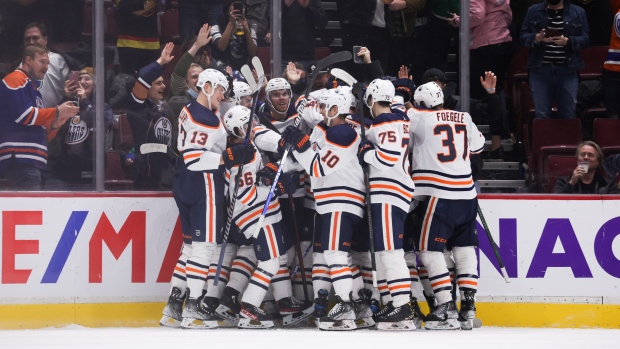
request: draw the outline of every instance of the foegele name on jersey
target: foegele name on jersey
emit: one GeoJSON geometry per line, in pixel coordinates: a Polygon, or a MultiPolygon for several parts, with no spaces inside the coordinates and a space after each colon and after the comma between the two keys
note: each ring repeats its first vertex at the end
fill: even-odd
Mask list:
{"type": "Polygon", "coordinates": [[[443,112],[438,112],[436,113],[437,119],[437,121],[445,121],[459,123],[464,123],[464,113],[453,111],[441,111],[443,112]]]}

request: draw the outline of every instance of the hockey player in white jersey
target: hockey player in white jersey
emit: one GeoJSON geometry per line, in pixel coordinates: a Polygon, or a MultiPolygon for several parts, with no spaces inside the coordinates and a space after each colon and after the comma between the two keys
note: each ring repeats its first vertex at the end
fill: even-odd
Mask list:
{"type": "MultiPolygon", "coordinates": [[[[291,104],[292,92],[290,84],[284,78],[272,78],[267,84],[266,88],[268,111],[259,114],[260,125],[256,127],[255,143],[258,148],[265,153],[270,162],[278,162],[280,158],[278,151],[278,143],[280,139],[280,134],[289,126],[293,125],[298,114],[296,108],[291,104]]],[[[295,172],[299,174],[300,181],[297,189],[292,195],[292,204],[287,196],[280,198],[288,250],[287,254],[281,257],[282,267],[279,274],[284,275],[287,267],[292,268],[297,259],[295,250],[296,232],[299,236],[302,251],[306,251],[311,246],[313,229],[311,225],[314,212],[312,208],[308,208],[305,204],[305,180],[307,176],[302,167],[289,156],[283,166],[283,173],[295,172]]],[[[301,272],[296,277],[294,283],[294,293],[296,298],[300,299],[304,296],[303,287],[305,283],[309,293],[312,293],[311,273],[312,257],[311,249],[304,259],[306,280],[301,280],[301,272]]],[[[299,128],[308,133],[313,126],[302,122],[299,128]]],[[[283,282],[289,280],[283,277],[277,277],[274,282],[283,282]]]]}
{"type": "MultiPolygon", "coordinates": [[[[262,301],[274,277],[280,268],[280,261],[279,257],[286,253],[285,242],[282,229],[282,218],[279,200],[275,199],[271,202],[265,219],[263,228],[257,237],[251,237],[260,214],[268,196],[270,185],[274,179],[277,168],[272,162],[262,168],[262,157],[258,151],[254,158],[245,166],[239,180],[239,188],[233,214],[233,221],[241,233],[252,242],[258,264],[251,277],[248,286],[241,299],[241,306],[238,327],[243,328],[268,328],[274,326],[273,317],[263,311],[260,307],[262,301]]],[[[291,286],[287,271],[287,280],[272,285],[274,294],[284,324],[289,325],[299,322],[310,316],[313,308],[311,304],[293,300],[291,286]]],[[[250,109],[240,106],[234,106],[223,117],[225,126],[230,136],[229,140],[231,144],[242,144],[246,134],[245,130],[251,117],[250,109]]],[[[291,174],[285,173],[279,177],[277,194],[280,195],[291,191],[295,191],[299,180],[296,173],[291,174]]],[[[229,182],[238,176],[239,166],[233,166],[226,173],[229,182]]],[[[234,185],[229,185],[229,196],[234,195],[234,185]]]]}
{"type": "Polygon", "coordinates": [[[410,289],[409,270],[405,262],[403,248],[404,222],[413,197],[414,185],[409,172],[409,120],[405,113],[389,109],[396,93],[393,84],[387,80],[376,79],[370,83],[363,98],[373,117],[373,123],[366,135],[368,139],[360,145],[359,157],[361,162],[369,165],[371,207],[375,250],[377,254],[377,271],[379,280],[385,279],[391,300],[382,310],[375,314],[374,319],[379,330],[416,330],[415,321],[421,322],[421,315],[413,310],[418,308],[416,298],[410,298],[410,289]]]}
{"type": "MultiPolygon", "coordinates": [[[[326,330],[352,330],[356,328],[355,322],[356,318],[352,292],[353,285],[352,274],[347,254],[350,248],[354,225],[360,221],[364,210],[364,186],[362,169],[357,160],[357,149],[361,138],[345,121],[350,105],[343,94],[335,90],[329,90],[320,99],[321,109],[325,119],[315,127],[310,137],[296,127],[289,127],[283,132],[281,144],[289,143],[294,146],[293,155],[310,176],[320,222],[315,231],[314,241],[315,257],[321,256],[324,260],[314,260],[313,276],[322,274],[330,278],[336,294],[337,303],[319,323],[319,328],[326,330]],[[325,270],[320,272],[315,268],[321,264],[325,270]]],[[[324,294],[329,290],[319,290],[314,293],[324,294]]]]}
{"type": "Polygon", "coordinates": [[[412,177],[416,187],[416,199],[422,200],[418,208],[423,220],[419,228],[414,232],[418,255],[428,274],[428,278],[436,298],[437,308],[426,317],[425,329],[461,329],[459,321],[472,323],[475,313],[474,297],[477,289],[477,260],[475,248],[478,244],[478,238],[476,232],[477,196],[471,174],[470,154],[482,152],[486,141],[467,113],[443,109],[443,93],[440,87],[433,81],[416,88],[414,99],[417,109],[410,109],[408,113],[411,123],[410,130],[413,140],[413,148],[412,177]],[[458,315],[455,304],[451,296],[452,287],[449,272],[443,252],[445,248],[451,250],[456,266],[456,277],[461,293],[461,309],[458,315]]]}
{"type": "Polygon", "coordinates": [[[223,218],[221,214],[225,210],[224,197],[224,169],[251,161],[255,153],[254,147],[241,144],[226,148],[226,132],[220,119],[214,112],[219,106],[228,87],[228,81],[222,73],[209,68],[200,74],[197,85],[201,91],[197,99],[184,107],[179,116],[178,150],[180,154],[177,160],[173,185],[173,195],[179,211],[184,240],[182,254],[177,264],[172,282],[171,296],[164,310],[163,325],[180,325],[187,328],[200,328],[215,327],[217,324],[206,324],[213,315],[212,305],[206,304],[201,297],[208,273],[209,265],[219,239],[221,243],[221,233],[223,218]],[[189,292],[182,315],[181,311],[187,286],[189,292]],[[183,278],[186,278],[186,288],[183,278]]]}

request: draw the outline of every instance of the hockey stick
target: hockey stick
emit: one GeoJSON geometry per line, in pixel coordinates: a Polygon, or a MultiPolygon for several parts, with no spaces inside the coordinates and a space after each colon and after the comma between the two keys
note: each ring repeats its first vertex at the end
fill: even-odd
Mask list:
{"type": "MultiPolygon", "coordinates": [[[[228,214],[225,228],[223,236],[223,240],[214,280],[214,286],[218,285],[220,275],[224,257],[233,217],[234,211],[234,207],[236,202],[240,179],[243,172],[243,163],[239,167],[235,180],[233,195],[230,199],[230,203],[228,209],[228,214]]],[[[264,72],[259,59],[256,57],[252,61],[257,72],[261,72],[263,75],[259,75],[259,80],[256,91],[254,91],[252,110],[255,110],[260,90],[264,80],[264,72]]],[[[252,111],[246,127],[246,133],[244,141],[245,146],[249,144],[253,121],[252,111]]],[[[248,76],[244,75],[244,79],[254,81],[254,77],[249,68],[246,65],[242,67],[242,71],[249,72],[248,76]]]]}
{"type": "Polygon", "coordinates": [[[290,205],[292,210],[293,215],[293,222],[295,231],[296,245],[295,243],[296,252],[298,259],[298,263],[301,267],[301,272],[302,276],[303,284],[304,297],[306,301],[309,301],[308,288],[307,290],[305,269],[302,255],[301,254],[301,247],[300,242],[301,244],[300,236],[297,225],[295,210],[295,206],[293,200],[292,194],[288,192],[288,197],[290,205]]]}
{"type": "Polygon", "coordinates": [[[165,144],[157,143],[143,143],[140,147],[140,153],[144,155],[155,153],[161,153],[166,154],[171,163],[175,163],[178,156],[178,154],[174,152],[173,148],[165,144]]]}
{"type": "Polygon", "coordinates": [[[510,283],[510,280],[498,250],[498,248],[490,232],[488,227],[481,209],[478,204],[478,214],[481,220],[483,226],[486,232],[488,238],[490,242],[499,265],[502,274],[504,278],[506,283],[510,283]]]}
{"type": "MultiPolygon", "coordinates": [[[[311,244],[309,244],[304,253],[302,258],[305,258],[308,254],[313,245],[311,244]]],[[[299,270],[300,268],[300,264],[296,265],[294,270],[292,271],[291,276],[291,277],[295,275],[299,270]]]]}
{"type": "MultiPolygon", "coordinates": [[[[347,51],[342,51],[330,55],[317,62],[307,82],[307,85],[304,94],[306,100],[314,82],[322,70],[331,65],[336,63],[346,61],[352,58],[351,52],[347,51]]],[[[284,152],[280,161],[279,167],[262,212],[261,213],[256,229],[253,235],[256,237],[262,228],[263,224],[270,202],[272,199],[280,176],[282,172],[282,168],[289,153],[293,148],[293,146],[289,146],[284,152]]],[[[301,103],[297,110],[298,114],[294,122],[294,127],[299,127],[301,120],[301,116],[305,107],[305,103],[301,103]]]]}
{"type": "MultiPolygon", "coordinates": [[[[368,166],[365,162],[363,166],[364,175],[364,179],[366,190],[365,194],[366,204],[366,213],[368,218],[369,236],[370,242],[369,244],[371,256],[371,261],[373,285],[374,287],[378,287],[377,280],[375,247],[374,244],[374,237],[371,202],[369,176],[369,170],[368,166]]],[[[343,70],[335,68],[329,72],[335,77],[347,83],[354,89],[358,96],[358,108],[357,112],[360,118],[361,129],[361,135],[362,141],[366,141],[365,132],[365,126],[363,96],[362,97],[363,87],[359,82],[348,73],[343,70]]]]}

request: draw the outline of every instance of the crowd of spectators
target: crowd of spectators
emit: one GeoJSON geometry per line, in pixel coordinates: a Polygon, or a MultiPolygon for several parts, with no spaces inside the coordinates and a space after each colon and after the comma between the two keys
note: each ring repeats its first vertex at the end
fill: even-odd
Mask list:
{"type": "MultiPolygon", "coordinates": [[[[20,123],[31,128],[28,132],[37,135],[37,152],[45,153],[37,164],[25,155],[27,150],[8,144],[9,130],[0,134],[0,175],[11,189],[92,189],[94,113],[94,80],[105,79],[105,122],[108,150],[119,151],[123,172],[136,189],[168,189],[171,168],[152,168],[148,158],[136,150],[148,137],[165,138],[172,147],[176,141],[176,117],[184,105],[197,97],[196,81],[202,69],[213,68],[226,73],[233,80],[242,79],[239,69],[271,44],[271,0],[106,0],[107,29],[115,28],[113,42],[106,37],[106,77],[95,77],[87,26],[93,21],[85,16],[88,0],[8,0],[0,2],[0,73],[9,89],[0,90],[0,101],[14,92],[8,83],[16,83],[15,70],[33,84],[27,88],[30,101],[14,111],[15,104],[2,109],[1,124],[20,123]],[[119,148],[114,135],[124,120],[130,125],[134,142],[119,148]],[[174,14],[178,28],[178,38],[166,38],[160,33],[164,16],[174,14]],[[33,173],[31,166],[38,171],[39,184],[22,183],[20,173],[33,173]],[[159,130],[155,136],[141,132],[151,123],[157,123],[159,130]],[[27,70],[38,64],[45,65],[39,72],[27,70]],[[26,117],[30,107],[35,109],[34,118],[26,117]]],[[[477,123],[490,125],[491,145],[484,157],[491,161],[507,159],[502,147],[502,139],[522,140],[523,134],[515,120],[520,107],[509,92],[511,61],[519,50],[528,50],[526,68],[536,118],[573,118],[582,116],[578,113],[579,95],[583,88],[579,72],[586,65],[582,52],[589,46],[609,46],[613,46],[599,76],[595,78],[596,102],[589,105],[604,108],[597,116],[617,119],[620,64],[620,0],[470,0],[470,77],[471,113],[477,123]],[[487,88],[481,82],[487,72],[493,72],[497,87],[487,88]]],[[[457,66],[450,54],[458,54],[460,22],[460,0],[282,0],[281,27],[283,77],[290,82],[295,97],[302,93],[316,57],[318,39],[330,22],[337,22],[342,45],[332,45],[332,51],[362,48],[360,55],[364,64],[347,63],[342,67],[364,80],[376,76],[410,79],[412,86],[435,80],[444,90],[446,108],[460,109],[457,66]],[[329,17],[324,3],[335,4],[329,17]]],[[[565,184],[562,193],[582,174],[578,167],[565,184]]],[[[318,78],[313,89],[323,88],[329,79],[327,73],[318,78]]],[[[585,144],[586,149],[598,150],[596,144],[585,144]]],[[[586,128],[585,139],[591,138],[586,128]]]]}

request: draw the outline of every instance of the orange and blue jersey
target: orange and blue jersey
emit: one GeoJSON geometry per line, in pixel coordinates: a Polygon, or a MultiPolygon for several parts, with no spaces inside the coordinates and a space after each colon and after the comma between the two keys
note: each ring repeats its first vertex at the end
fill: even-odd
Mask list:
{"type": "Polygon", "coordinates": [[[0,85],[0,108],[2,112],[0,116],[0,173],[11,163],[15,162],[19,163],[30,164],[42,169],[47,168],[47,143],[48,135],[46,130],[57,115],[57,108],[45,108],[41,94],[33,80],[23,71],[19,69],[6,76],[0,85]]]}

